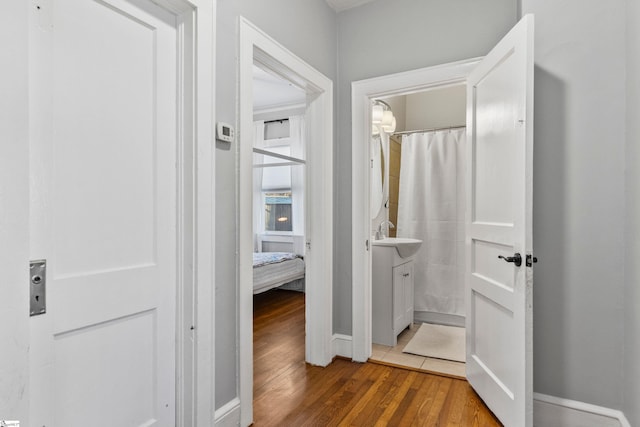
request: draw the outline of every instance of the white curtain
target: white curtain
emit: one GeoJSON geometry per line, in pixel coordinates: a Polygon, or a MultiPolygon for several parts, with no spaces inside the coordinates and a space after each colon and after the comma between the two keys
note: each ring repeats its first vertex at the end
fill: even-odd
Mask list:
{"type": "MultiPolygon", "coordinates": [[[[286,148],[286,152],[280,153],[299,159],[306,159],[305,128],[305,116],[301,115],[289,116],[289,137],[269,140],[265,140],[265,121],[254,121],[254,147],[264,149],[278,153],[278,148],[286,148]]],[[[294,241],[296,240],[295,236],[303,236],[305,231],[305,216],[304,212],[305,200],[305,165],[299,165],[270,168],[270,173],[277,169],[284,169],[286,173],[290,175],[290,182],[292,197],[292,211],[294,241]]],[[[258,167],[253,169],[253,217],[254,251],[261,252],[259,236],[264,230],[265,214],[263,199],[264,182],[276,177],[272,174],[265,174],[265,168],[258,167]]],[[[254,165],[272,162],[277,163],[283,160],[272,157],[254,153],[254,165]]]]}
{"type": "MultiPolygon", "coordinates": [[[[254,252],[261,252],[263,249],[258,247],[260,242],[257,233],[262,232],[264,221],[264,207],[262,197],[262,188],[263,168],[253,168],[253,225],[254,247],[254,252]]],[[[263,149],[265,144],[264,145],[265,126],[264,121],[254,121],[254,138],[253,147],[263,149]]],[[[264,156],[261,154],[254,153],[253,164],[262,164],[264,160],[264,156]]]]}
{"type": "MultiPolygon", "coordinates": [[[[305,165],[291,166],[291,173],[293,232],[294,235],[304,235],[305,231],[305,214],[304,216],[305,196],[304,192],[305,184],[304,180],[305,174],[305,165]]],[[[305,146],[305,121],[303,115],[289,116],[291,157],[299,159],[306,159],[305,146]]]]}
{"type": "Polygon", "coordinates": [[[397,237],[411,237],[421,239],[423,243],[415,258],[415,293],[414,306],[415,310],[464,316],[464,212],[464,175],[464,164],[466,133],[465,129],[456,129],[406,135],[402,138],[397,237]]]}

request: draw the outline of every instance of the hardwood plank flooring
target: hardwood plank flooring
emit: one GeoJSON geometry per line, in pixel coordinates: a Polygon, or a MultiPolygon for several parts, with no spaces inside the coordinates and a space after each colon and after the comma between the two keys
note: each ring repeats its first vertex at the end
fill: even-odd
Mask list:
{"type": "Polygon", "coordinates": [[[254,297],[254,426],[469,426],[488,427],[501,425],[466,381],[393,367],[369,363],[355,363],[338,358],[325,368],[307,365],[304,361],[304,294],[292,291],[272,290],[254,297]]]}

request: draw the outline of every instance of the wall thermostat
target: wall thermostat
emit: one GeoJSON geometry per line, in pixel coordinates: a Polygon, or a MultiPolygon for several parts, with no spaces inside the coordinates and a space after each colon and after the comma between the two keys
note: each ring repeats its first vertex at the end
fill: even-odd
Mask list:
{"type": "Polygon", "coordinates": [[[216,139],[227,142],[234,142],[235,138],[235,131],[233,127],[229,124],[221,122],[218,122],[216,128],[216,139]]]}

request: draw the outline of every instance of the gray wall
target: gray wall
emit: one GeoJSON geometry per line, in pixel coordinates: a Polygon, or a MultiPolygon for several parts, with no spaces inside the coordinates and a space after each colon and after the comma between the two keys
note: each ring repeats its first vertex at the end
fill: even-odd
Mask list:
{"type": "Polygon", "coordinates": [[[28,296],[29,200],[29,167],[27,62],[28,58],[28,28],[27,13],[32,3],[21,0],[3,0],[0,5],[0,67],[2,74],[0,81],[0,176],[0,255],[1,282],[0,287],[0,419],[20,420],[28,426],[29,338],[28,296]]]}
{"type": "MultiPolygon", "coordinates": [[[[244,16],[288,49],[334,81],[336,76],[336,13],[322,0],[299,1],[295,0],[218,0],[217,5],[216,100],[217,120],[234,124],[237,130],[237,76],[238,16],[244,16]]],[[[236,198],[237,144],[218,144],[216,155],[216,341],[216,409],[232,400],[237,394],[236,340],[237,336],[236,239],[236,198]]]]}
{"type": "Polygon", "coordinates": [[[441,128],[453,126],[466,126],[466,85],[460,85],[413,94],[406,96],[406,117],[405,130],[415,130],[437,128],[441,128]]]}
{"type": "Polygon", "coordinates": [[[389,1],[380,0],[340,13],[338,17],[338,96],[337,100],[338,120],[338,140],[336,156],[335,202],[334,311],[334,332],[351,335],[352,280],[351,273],[351,82],[359,80],[485,55],[490,49],[516,22],[517,14],[516,0],[487,0],[479,2],[472,0],[401,0],[389,1]]]}
{"type": "Polygon", "coordinates": [[[537,392],[617,409],[622,407],[622,379],[624,263],[625,69],[625,0],[600,1],[596,0],[522,0],[522,12],[535,14],[536,23],[535,51],[534,218],[534,249],[540,260],[534,272],[534,387],[537,392]]]}
{"type": "MultiPolygon", "coordinates": [[[[337,110],[334,311],[334,333],[351,334],[351,85],[353,81],[483,55],[510,29],[520,12],[536,14],[536,52],[534,204],[534,247],[541,260],[535,269],[534,314],[534,383],[538,392],[624,410],[632,424],[640,423],[638,403],[640,376],[636,361],[640,358],[639,255],[639,189],[637,169],[640,165],[639,136],[640,91],[638,87],[638,7],[633,0],[626,0],[633,13],[625,13],[625,0],[601,2],[593,0],[520,0],[456,1],[416,0],[377,1],[339,14],[337,18],[322,0],[301,3],[294,0],[269,2],[218,0],[217,105],[218,119],[236,124],[236,47],[237,15],[242,14],[337,83],[337,110]],[[628,117],[629,143],[625,145],[625,107],[628,117]],[[625,72],[631,93],[625,106],[625,72]],[[625,50],[625,23],[629,24],[629,44],[625,50]]],[[[236,145],[229,148],[220,145],[217,154],[217,288],[216,395],[218,407],[235,397],[237,367],[235,363],[236,326],[235,191],[236,145]]]]}
{"type": "Polygon", "coordinates": [[[627,109],[626,117],[627,121],[626,182],[627,186],[626,213],[626,236],[625,279],[626,283],[625,302],[625,341],[624,378],[624,399],[623,410],[631,425],[640,426],[640,349],[640,172],[640,119],[640,81],[638,77],[640,73],[640,3],[636,0],[627,0],[627,109]]]}

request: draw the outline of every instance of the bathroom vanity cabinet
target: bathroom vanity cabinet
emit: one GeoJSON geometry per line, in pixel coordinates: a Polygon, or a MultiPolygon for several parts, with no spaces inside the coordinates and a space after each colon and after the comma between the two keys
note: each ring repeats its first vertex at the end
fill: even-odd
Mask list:
{"type": "Polygon", "coordinates": [[[397,344],[397,336],[413,322],[414,306],[414,265],[413,258],[401,258],[395,247],[373,246],[372,262],[372,342],[393,347],[397,344]]]}

